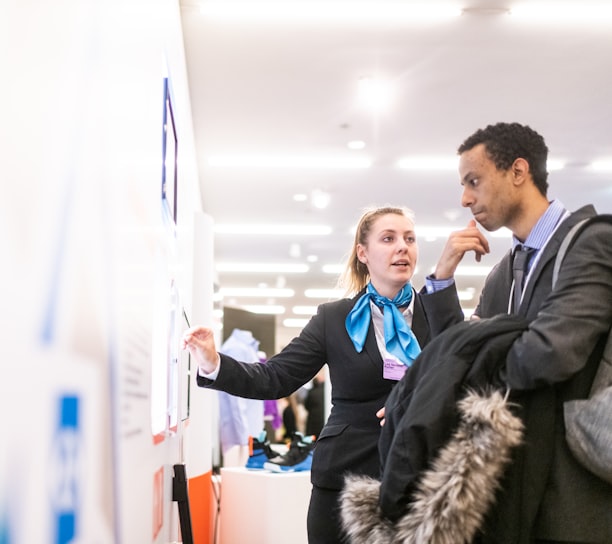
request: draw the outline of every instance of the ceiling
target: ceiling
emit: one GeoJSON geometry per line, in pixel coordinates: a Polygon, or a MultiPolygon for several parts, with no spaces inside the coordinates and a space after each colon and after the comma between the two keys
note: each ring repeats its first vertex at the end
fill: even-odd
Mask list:
{"type": "MultiPolygon", "coordinates": [[[[384,204],[405,205],[415,211],[417,235],[430,234],[429,228],[459,229],[470,219],[469,210],[461,209],[459,180],[455,165],[457,146],[476,129],[500,121],[515,121],[530,125],[545,137],[552,157],[566,166],[549,174],[549,198],[559,198],[570,210],[591,202],[602,212],[612,212],[612,171],[594,171],[592,161],[612,158],[612,17],[596,13],[607,1],[580,1],[580,13],[562,21],[552,21],[560,12],[560,3],[540,0],[518,3],[508,1],[450,2],[464,10],[460,16],[422,21],[406,20],[399,16],[383,21],[382,16],[394,3],[377,1],[377,12],[365,21],[348,20],[358,12],[359,3],[344,1],[347,15],[337,20],[310,20],[303,14],[292,20],[217,18],[203,14],[194,0],[180,1],[197,157],[204,210],[213,216],[217,228],[233,224],[251,225],[244,234],[215,234],[215,258],[217,265],[241,263],[241,272],[218,272],[219,287],[286,287],[295,291],[293,298],[225,296],[223,304],[237,307],[265,304],[285,305],[286,311],[277,318],[281,346],[300,329],[282,326],[285,318],[305,318],[292,312],[294,306],[315,306],[328,299],[304,297],[306,288],[334,288],[337,275],[322,272],[322,265],[342,265],[350,249],[353,228],[365,207],[384,204]],[[235,156],[366,159],[372,162],[368,168],[214,166],[212,158],[235,156]],[[367,77],[386,81],[392,85],[392,99],[387,110],[375,112],[357,104],[358,82],[367,77]],[[253,272],[257,263],[306,264],[310,269],[304,274],[253,272]],[[421,156],[438,158],[438,170],[399,170],[398,159],[421,156]],[[547,18],[529,21],[508,13],[509,7],[544,7],[547,18]],[[291,225],[330,226],[331,234],[299,236],[289,232],[291,225]],[[253,225],[276,224],[273,235],[255,234],[253,225]],[[356,140],[364,141],[365,148],[351,151],[346,143],[356,140]],[[321,194],[330,201],[324,210],[313,205],[321,194]],[[442,160],[452,161],[450,170],[442,160]]],[[[458,287],[474,294],[462,302],[466,311],[474,307],[486,272],[509,247],[509,237],[488,235],[493,249],[479,264],[468,254],[463,264],[480,267],[476,274],[456,276],[458,287]]],[[[419,235],[419,266],[413,282],[419,289],[443,248],[444,239],[419,235]]],[[[245,8],[226,1],[233,15],[245,15],[245,8]]],[[[320,4],[329,16],[335,3],[329,0],[320,4]]],[[[281,5],[299,10],[300,2],[286,0],[281,5]]],[[[442,2],[431,0],[426,5],[442,8],[442,2]]]]}

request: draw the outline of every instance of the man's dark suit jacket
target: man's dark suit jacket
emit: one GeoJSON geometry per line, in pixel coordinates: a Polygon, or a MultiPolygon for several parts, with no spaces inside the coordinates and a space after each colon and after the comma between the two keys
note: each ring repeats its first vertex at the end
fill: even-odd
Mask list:
{"type": "MultiPolygon", "coordinates": [[[[441,448],[449,442],[459,423],[458,403],[471,390],[483,393],[496,389],[505,391],[504,384],[497,381],[499,369],[503,366],[508,349],[528,325],[527,319],[514,315],[501,314],[493,318],[465,321],[447,329],[426,347],[403,378],[390,394],[385,405],[385,422],[379,442],[382,472],[379,500],[382,515],[400,526],[407,520],[398,521],[406,515],[421,477],[425,471],[430,469],[441,448]]],[[[448,495],[449,504],[455,501],[457,509],[466,508],[465,504],[474,502],[468,491],[476,486],[482,494],[491,491],[482,487],[486,479],[479,478],[489,470],[483,463],[479,468],[482,472],[468,470],[454,475],[456,489],[463,485],[464,493],[459,497],[448,495]],[[469,484],[469,478],[477,479],[477,484],[469,484]]],[[[464,530],[457,527],[458,534],[462,534],[464,530]]]]}
{"type": "MultiPolygon", "coordinates": [[[[513,345],[508,353],[503,380],[513,389],[515,400],[520,403],[526,427],[525,445],[518,450],[488,520],[488,542],[529,542],[531,538],[563,542],[612,543],[612,487],[583,468],[575,461],[565,442],[562,406],[565,400],[587,397],[603,348],[603,342],[612,322],[612,229],[609,224],[597,223],[585,229],[567,255],[560,272],[555,292],[551,294],[552,271],[556,254],[563,239],[572,226],[582,219],[596,214],[593,206],[587,206],[574,213],[560,225],[544,249],[528,281],[518,313],[532,323],[513,345]]],[[[509,252],[487,278],[475,315],[485,318],[507,312],[512,276],[509,252]]]]}
{"type": "MultiPolygon", "coordinates": [[[[311,476],[313,484],[327,489],[341,490],[346,472],[368,475],[378,479],[379,469],[377,446],[381,425],[375,414],[383,406],[395,382],[383,378],[383,362],[377,345],[373,326],[370,327],[363,351],[358,354],[345,329],[345,319],[362,293],[355,297],[322,304],[298,337],[294,338],[282,351],[263,364],[244,364],[222,354],[219,374],[214,382],[198,375],[198,384],[248,398],[273,399],[285,397],[312,379],[324,364],[328,365],[330,379],[332,386],[332,411],[315,445],[311,476]]],[[[433,337],[449,326],[463,320],[463,315],[454,286],[431,294],[418,293],[415,299],[412,329],[423,348],[433,337]]]]}

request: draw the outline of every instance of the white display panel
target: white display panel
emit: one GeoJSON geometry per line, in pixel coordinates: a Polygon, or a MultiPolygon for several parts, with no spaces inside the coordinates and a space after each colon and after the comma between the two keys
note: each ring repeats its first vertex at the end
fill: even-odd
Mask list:
{"type": "MultiPolygon", "coordinates": [[[[9,54],[3,67],[7,77],[5,122],[10,139],[1,146],[9,150],[3,165],[9,196],[0,202],[0,244],[3,262],[0,289],[4,316],[0,356],[5,374],[0,383],[0,407],[7,418],[0,450],[0,542],[14,544],[140,543],[165,544],[178,540],[177,505],[172,499],[172,466],[183,461],[182,442],[189,404],[186,386],[189,361],[179,352],[178,339],[185,325],[182,306],[192,309],[192,217],[201,207],[193,143],[178,4],[164,0],[149,2],[144,20],[134,0],[117,3],[60,0],[54,3],[37,1],[0,8],[0,20],[10,21],[1,36],[9,54]],[[171,105],[173,122],[166,158],[162,158],[162,118],[171,105]],[[166,101],[164,88],[170,66],[174,72],[174,103],[166,101]],[[177,169],[179,135],[189,153],[181,155],[181,174],[177,169]],[[170,187],[163,185],[160,163],[169,166],[170,187]],[[187,194],[179,211],[179,189],[187,194]],[[156,445],[154,434],[164,437],[156,445]]],[[[187,466],[188,476],[200,476],[211,469],[206,456],[211,443],[193,428],[191,445],[199,470],[187,466]]]]}

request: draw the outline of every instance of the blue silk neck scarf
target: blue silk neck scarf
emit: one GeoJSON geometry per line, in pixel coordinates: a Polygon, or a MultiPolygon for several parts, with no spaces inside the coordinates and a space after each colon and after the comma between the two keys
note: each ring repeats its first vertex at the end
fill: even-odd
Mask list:
{"type": "Polygon", "coordinates": [[[413,292],[412,286],[409,281],[392,300],[379,294],[370,282],[367,286],[366,292],[362,295],[348,315],[345,322],[346,329],[358,353],[363,350],[371,320],[371,313],[370,300],[383,309],[384,337],[387,351],[395,356],[407,366],[410,366],[419,354],[421,350],[416,337],[406,322],[405,318],[398,308],[408,306],[412,300],[413,292]]]}

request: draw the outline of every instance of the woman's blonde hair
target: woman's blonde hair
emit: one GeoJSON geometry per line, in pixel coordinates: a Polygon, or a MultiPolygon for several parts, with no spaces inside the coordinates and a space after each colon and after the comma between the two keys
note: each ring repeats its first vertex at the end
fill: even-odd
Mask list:
{"type": "Polygon", "coordinates": [[[357,252],[358,245],[366,246],[374,222],[382,216],[390,214],[405,216],[414,223],[414,214],[409,208],[386,205],[382,207],[372,208],[367,209],[361,217],[357,225],[352,249],[344,271],[340,277],[338,282],[338,286],[345,290],[345,296],[353,296],[364,288],[370,280],[369,272],[367,266],[358,259],[357,252]]]}

